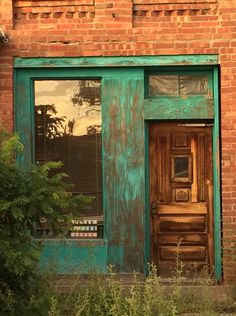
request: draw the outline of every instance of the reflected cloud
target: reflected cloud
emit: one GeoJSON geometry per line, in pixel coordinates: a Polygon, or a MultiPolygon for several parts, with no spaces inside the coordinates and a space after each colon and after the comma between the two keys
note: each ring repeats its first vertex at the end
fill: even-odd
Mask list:
{"type": "Polygon", "coordinates": [[[101,115],[100,92],[100,80],[45,80],[41,81],[35,81],[35,106],[42,106],[50,104],[54,105],[57,113],[53,115],[51,112],[52,117],[64,117],[64,126],[60,128],[62,132],[72,134],[75,136],[84,135],[88,134],[88,127],[95,126],[101,126],[101,115]]]}
{"type": "Polygon", "coordinates": [[[40,97],[48,97],[53,96],[58,97],[61,96],[62,98],[65,92],[65,91],[70,90],[74,88],[78,85],[78,80],[44,80],[40,81],[35,81],[35,91],[37,91],[37,98],[40,97]]]}

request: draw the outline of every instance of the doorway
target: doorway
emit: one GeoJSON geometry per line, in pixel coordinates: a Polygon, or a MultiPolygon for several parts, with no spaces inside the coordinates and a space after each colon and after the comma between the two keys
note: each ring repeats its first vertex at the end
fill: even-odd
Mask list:
{"type": "Polygon", "coordinates": [[[157,267],[160,276],[170,276],[175,269],[177,256],[184,266],[184,270],[189,274],[199,272],[206,267],[213,268],[214,264],[214,229],[213,188],[212,145],[212,126],[208,123],[193,123],[184,121],[176,122],[169,122],[153,121],[149,127],[149,146],[150,168],[150,232],[151,260],[157,267]]]}

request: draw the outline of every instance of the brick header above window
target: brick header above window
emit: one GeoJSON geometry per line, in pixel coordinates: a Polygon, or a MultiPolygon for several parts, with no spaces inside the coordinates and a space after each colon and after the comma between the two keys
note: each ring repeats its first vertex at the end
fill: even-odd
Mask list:
{"type": "MultiPolygon", "coordinates": [[[[139,27],[144,20],[144,19],[148,19],[151,24],[157,18],[165,17],[169,16],[171,20],[171,16],[191,16],[212,15],[216,14],[218,4],[218,0],[133,0],[133,13],[134,17],[133,24],[134,27],[138,26],[139,27]]],[[[147,26],[147,21],[145,21],[145,25],[147,26]]]]}
{"type": "Polygon", "coordinates": [[[31,21],[37,19],[54,19],[58,20],[60,18],[64,18],[68,19],[75,18],[79,19],[82,18],[93,18],[95,13],[94,12],[94,0],[70,0],[72,1],[64,0],[58,0],[60,1],[52,0],[47,1],[43,0],[36,1],[14,0],[14,13],[15,23],[17,24],[19,21],[27,19],[31,21]]]}

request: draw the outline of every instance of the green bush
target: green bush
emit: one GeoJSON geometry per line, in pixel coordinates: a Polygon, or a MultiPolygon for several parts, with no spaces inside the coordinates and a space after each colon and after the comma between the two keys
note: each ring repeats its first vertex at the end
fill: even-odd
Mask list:
{"type": "Polygon", "coordinates": [[[70,222],[71,214],[65,214],[65,210],[73,211],[80,205],[87,205],[91,200],[81,195],[73,197],[70,192],[71,186],[64,182],[65,174],[59,173],[51,175],[50,169],[59,168],[62,164],[53,162],[40,166],[32,165],[25,169],[18,167],[14,161],[14,150],[22,150],[22,146],[19,141],[17,135],[10,136],[1,128],[0,139],[0,267],[0,307],[1,305],[0,315],[47,315],[50,299],[46,292],[46,287],[42,288],[43,278],[39,275],[37,266],[40,254],[40,244],[33,240],[35,228],[40,224],[42,218],[47,221],[48,225],[51,225],[57,233],[63,233],[70,222]]]}

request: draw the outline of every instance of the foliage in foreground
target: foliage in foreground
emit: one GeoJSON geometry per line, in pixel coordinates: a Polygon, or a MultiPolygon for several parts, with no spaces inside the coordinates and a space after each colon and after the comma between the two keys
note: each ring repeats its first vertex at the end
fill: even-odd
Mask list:
{"type": "Polygon", "coordinates": [[[173,285],[169,290],[159,280],[155,267],[150,267],[150,274],[142,283],[137,279],[130,288],[124,289],[122,282],[117,280],[112,272],[106,282],[101,276],[91,275],[90,281],[87,287],[81,287],[80,278],[68,294],[62,294],[56,289],[50,289],[49,284],[43,276],[38,273],[37,267],[40,251],[40,246],[32,241],[34,229],[43,217],[60,232],[61,226],[57,219],[61,219],[66,223],[69,217],[64,215],[64,209],[72,209],[89,201],[82,196],[73,197],[68,192],[69,186],[63,182],[64,174],[50,175],[51,168],[60,167],[59,163],[52,163],[41,166],[31,166],[26,171],[14,165],[13,153],[15,149],[23,149],[16,135],[10,136],[4,133],[0,136],[0,267],[0,316],[11,316],[126,316],[174,316],[186,312],[196,312],[202,315],[217,315],[215,307],[209,294],[209,278],[205,278],[201,291],[194,292],[184,289],[181,285],[182,278],[181,273],[181,268],[177,270],[173,285]]]}
{"type": "MultiPolygon", "coordinates": [[[[157,274],[156,266],[150,266],[149,276],[141,282],[137,275],[134,275],[134,281],[133,285],[127,288],[111,271],[107,280],[100,275],[91,275],[87,287],[81,287],[81,282],[79,276],[68,294],[55,294],[51,296],[49,316],[145,316],[175,316],[189,313],[188,315],[215,316],[223,310],[217,311],[217,307],[222,306],[222,301],[218,305],[213,301],[210,293],[211,281],[209,276],[202,277],[200,282],[198,279],[198,285],[202,285],[197,289],[194,287],[187,287],[182,285],[183,279],[181,275],[181,270],[178,270],[173,278],[171,286],[162,284],[157,274]]],[[[230,306],[228,301],[226,306],[230,306]]],[[[196,285],[193,281],[192,285],[196,285]]]]}
{"type": "Polygon", "coordinates": [[[69,223],[70,216],[65,214],[65,209],[75,210],[79,205],[86,204],[90,201],[85,196],[72,196],[68,190],[72,187],[64,182],[64,174],[49,175],[52,169],[61,167],[61,163],[48,163],[42,166],[30,166],[26,169],[18,167],[14,162],[14,152],[18,149],[22,150],[22,146],[19,141],[17,135],[10,135],[0,128],[0,267],[0,315],[47,315],[47,311],[49,307],[49,296],[42,285],[44,282],[40,276],[37,268],[40,252],[40,245],[33,240],[35,227],[40,224],[42,218],[58,232],[63,232],[62,222],[65,224],[69,223]]]}

